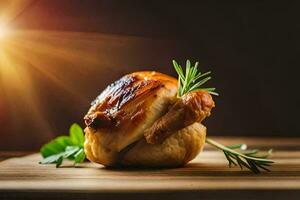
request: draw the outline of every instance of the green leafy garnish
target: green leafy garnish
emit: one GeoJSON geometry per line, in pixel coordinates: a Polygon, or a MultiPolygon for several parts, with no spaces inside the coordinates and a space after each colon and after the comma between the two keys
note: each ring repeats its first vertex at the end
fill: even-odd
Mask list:
{"type": "MultiPolygon", "coordinates": [[[[268,167],[275,162],[266,158],[272,153],[272,150],[269,150],[268,154],[261,156],[258,155],[259,151],[257,149],[245,151],[245,144],[238,144],[227,146],[225,146],[211,139],[207,138],[206,143],[211,145],[223,151],[224,154],[229,163],[229,167],[235,166],[239,165],[242,170],[244,166],[250,170],[255,173],[260,173],[262,170],[269,171],[268,167]],[[238,151],[235,149],[241,149],[238,151]]],[[[213,95],[219,95],[215,92],[215,88],[204,88],[201,86],[211,79],[210,75],[211,73],[210,71],[205,73],[201,73],[198,69],[198,61],[192,66],[189,60],[186,61],[186,67],[184,72],[181,66],[173,59],[173,65],[178,75],[178,97],[180,97],[187,93],[200,90],[204,90],[213,95]]]]}
{"type": "Polygon", "coordinates": [[[42,164],[50,164],[54,163],[58,168],[62,163],[64,159],[74,160],[74,164],[83,162],[85,159],[85,155],[83,147],[84,143],[84,134],[82,129],[78,124],[74,123],[70,128],[69,132],[69,136],[60,136],[54,139],[48,143],[42,146],[40,152],[43,157],[43,160],[39,163],[42,164]]]}
{"type": "Polygon", "coordinates": [[[272,149],[271,149],[264,155],[258,155],[260,150],[256,149],[246,151],[246,149],[241,148],[245,144],[238,144],[227,146],[225,146],[219,143],[208,138],[207,137],[206,142],[207,143],[223,151],[224,154],[228,162],[230,168],[233,166],[239,166],[242,170],[244,166],[246,168],[247,168],[253,172],[255,173],[259,173],[262,171],[260,170],[270,171],[268,168],[274,161],[265,158],[272,154],[272,149]],[[236,149],[241,149],[238,151],[234,149],[236,149]]]}
{"type": "Polygon", "coordinates": [[[214,92],[216,88],[206,88],[200,87],[212,78],[209,76],[207,75],[211,74],[210,70],[209,72],[201,73],[198,69],[198,65],[199,63],[197,62],[192,66],[190,61],[188,59],[186,62],[186,67],[185,74],[181,66],[174,59],[173,61],[173,65],[175,69],[178,74],[178,97],[180,97],[185,94],[189,92],[195,91],[202,90],[208,91],[209,93],[214,95],[218,95],[218,93],[214,92]]]}

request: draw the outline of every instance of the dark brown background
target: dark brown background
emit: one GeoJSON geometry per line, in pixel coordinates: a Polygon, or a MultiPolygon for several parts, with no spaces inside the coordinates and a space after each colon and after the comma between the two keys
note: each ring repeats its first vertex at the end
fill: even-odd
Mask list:
{"type": "Polygon", "coordinates": [[[298,86],[299,50],[299,3],[295,1],[283,1],[279,3],[263,1],[249,3],[223,3],[212,1],[123,1],[41,0],[31,2],[11,23],[16,29],[42,31],[33,40],[42,47],[46,43],[51,45],[51,53],[41,53],[40,48],[36,48],[32,56],[27,56],[26,71],[35,90],[36,105],[40,113],[38,121],[30,112],[34,109],[31,104],[22,103],[22,106],[12,106],[8,108],[8,104],[18,104],[19,100],[13,100],[1,94],[5,86],[0,84],[1,133],[0,150],[29,150],[38,149],[40,145],[56,135],[66,133],[70,124],[76,122],[83,124],[83,117],[89,107],[89,103],[98,95],[105,86],[121,76],[136,70],[156,70],[176,76],[170,62],[173,57],[182,63],[188,58],[194,61],[200,61],[202,71],[213,70],[213,79],[208,85],[217,87],[220,96],[215,98],[217,106],[211,117],[204,122],[210,135],[220,135],[299,136],[299,102],[300,98],[298,86]],[[64,87],[55,84],[34,67],[38,65],[60,79],[64,87]],[[35,57],[40,58],[40,62],[29,59],[35,57]]]}

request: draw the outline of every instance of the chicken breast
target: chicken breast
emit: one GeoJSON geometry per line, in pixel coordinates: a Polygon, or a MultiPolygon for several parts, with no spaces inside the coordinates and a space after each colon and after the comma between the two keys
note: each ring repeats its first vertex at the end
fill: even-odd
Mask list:
{"type": "Polygon", "coordinates": [[[210,113],[210,109],[214,106],[211,96],[206,92],[198,92],[192,93],[181,98],[177,98],[177,80],[169,76],[156,72],[136,72],[123,77],[109,86],[96,98],[84,119],[87,126],[85,130],[85,152],[89,160],[108,166],[122,165],[151,166],[176,166],[184,164],[195,157],[203,147],[205,141],[206,129],[200,122],[210,113]]]}

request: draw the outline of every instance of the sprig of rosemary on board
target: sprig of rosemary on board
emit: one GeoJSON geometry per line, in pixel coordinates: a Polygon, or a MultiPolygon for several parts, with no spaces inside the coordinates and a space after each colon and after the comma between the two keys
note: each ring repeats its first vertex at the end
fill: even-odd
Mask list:
{"type": "Polygon", "coordinates": [[[207,143],[223,151],[224,154],[229,163],[229,167],[235,166],[239,166],[242,170],[243,169],[243,167],[247,168],[253,172],[255,173],[259,173],[262,171],[260,170],[271,171],[268,169],[274,161],[267,159],[266,158],[272,153],[272,149],[269,150],[267,154],[263,155],[258,155],[259,151],[258,149],[248,150],[241,148],[245,144],[238,144],[227,146],[225,146],[215,141],[208,138],[207,137],[206,142],[207,143]],[[240,149],[240,151],[236,151],[236,149],[240,149]]]}
{"type": "Polygon", "coordinates": [[[54,139],[48,143],[42,146],[40,152],[43,157],[43,160],[38,163],[43,164],[56,164],[56,167],[59,167],[62,163],[64,159],[73,160],[75,164],[83,162],[85,159],[85,154],[83,144],[84,146],[84,136],[82,128],[77,124],[75,122],[70,128],[69,132],[69,136],[60,136],[54,139]]]}
{"type": "MultiPolygon", "coordinates": [[[[242,169],[244,167],[250,170],[255,173],[260,173],[262,170],[269,171],[268,167],[275,162],[266,158],[273,152],[270,149],[267,155],[261,156],[258,155],[259,151],[257,149],[245,151],[245,149],[243,150],[244,145],[240,144],[231,145],[229,146],[225,146],[211,139],[207,138],[205,143],[212,145],[218,149],[222,150],[229,164],[229,167],[238,166],[242,169]],[[237,149],[241,149],[238,152],[237,149]]],[[[189,60],[186,61],[186,65],[185,72],[179,64],[173,59],[173,65],[178,75],[178,98],[189,92],[201,90],[204,90],[208,92],[213,95],[219,95],[215,92],[215,88],[208,88],[202,87],[205,83],[211,79],[210,74],[211,74],[210,70],[209,72],[201,73],[198,69],[198,61],[193,66],[189,60]]]]}

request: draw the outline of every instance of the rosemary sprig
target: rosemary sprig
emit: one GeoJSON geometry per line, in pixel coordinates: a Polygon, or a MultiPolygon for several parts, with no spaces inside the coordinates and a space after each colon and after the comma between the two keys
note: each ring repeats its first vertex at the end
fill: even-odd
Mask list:
{"type": "Polygon", "coordinates": [[[254,150],[246,151],[245,150],[240,152],[235,150],[236,149],[242,147],[242,144],[233,145],[229,146],[225,146],[219,143],[208,138],[207,137],[206,142],[206,143],[211,145],[223,151],[224,154],[229,163],[229,167],[236,166],[238,165],[242,170],[244,166],[250,170],[255,173],[259,173],[262,171],[260,170],[270,171],[268,168],[274,161],[267,159],[266,159],[272,152],[273,151],[269,149],[268,154],[262,156],[258,156],[259,150],[255,149],[254,150]]]}
{"type": "MultiPolygon", "coordinates": [[[[272,150],[269,150],[268,155],[258,156],[259,150],[255,149],[246,151],[246,145],[241,144],[237,144],[228,146],[225,146],[213,140],[207,138],[206,143],[211,145],[223,151],[224,154],[229,163],[229,167],[236,166],[238,165],[242,170],[244,166],[250,170],[255,173],[260,173],[262,170],[269,171],[268,167],[275,162],[266,158],[272,153],[272,150]],[[235,150],[240,148],[240,151],[235,150]]],[[[181,66],[173,59],[173,65],[178,75],[178,98],[189,92],[201,90],[204,90],[214,95],[219,95],[215,92],[215,88],[204,88],[201,86],[211,79],[210,75],[211,73],[210,71],[205,73],[201,73],[198,69],[198,61],[192,66],[189,60],[186,61],[186,68],[184,72],[181,66]]]]}
{"type": "Polygon", "coordinates": [[[214,95],[218,95],[218,93],[214,92],[216,88],[202,88],[201,86],[211,79],[211,78],[212,77],[208,76],[211,72],[201,73],[198,69],[198,63],[197,61],[193,67],[188,59],[186,62],[186,67],[185,74],[181,66],[174,60],[173,61],[173,65],[175,69],[178,74],[178,97],[180,97],[185,94],[189,92],[200,90],[205,90],[214,95]]]}

